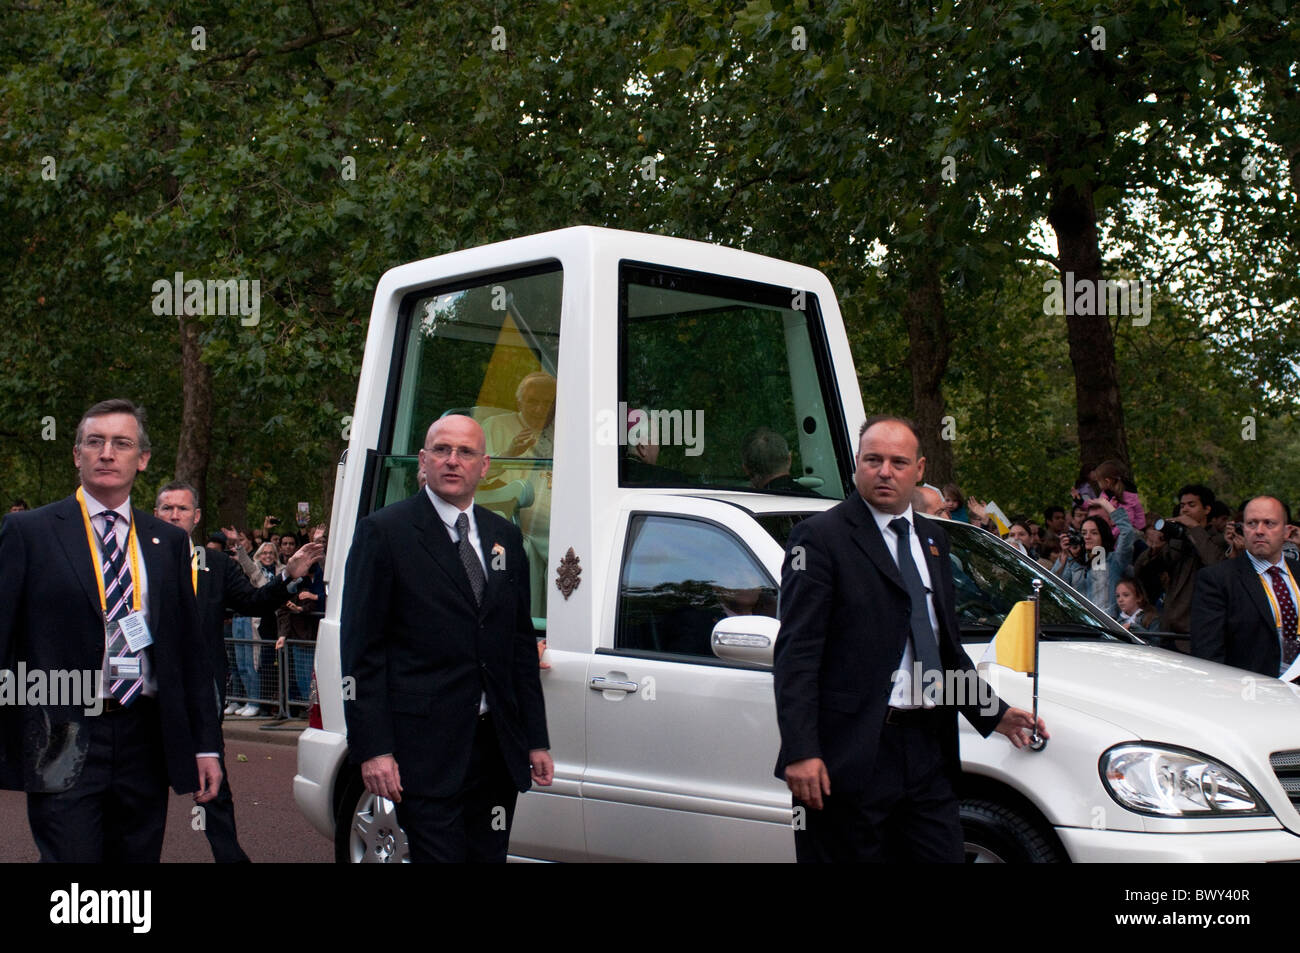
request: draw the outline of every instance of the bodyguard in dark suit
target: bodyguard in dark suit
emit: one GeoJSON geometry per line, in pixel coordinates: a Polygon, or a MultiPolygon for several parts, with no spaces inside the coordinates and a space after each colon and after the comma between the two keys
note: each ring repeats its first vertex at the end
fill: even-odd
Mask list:
{"type": "Polygon", "coordinates": [[[413,861],[504,861],[517,792],[527,790],[531,781],[549,786],[553,775],[530,609],[529,568],[518,528],[473,502],[474,491],[489,465],[482,428],[469,417],[447,416],[431,425],[419,457],[428,484],[411,498],[382,509],[358,523],[346,565],[341,624],[342,672],[356,682],[344,696],[349,748],[369,792],[395,801],[413,861]]]}
{"type": "Polygon", "coordinates": [[[1190,617],[1191,652],[1196,656],[1273,677],[1286,673],[1300,653],[1300,642],[1297,638],[1297,607],[1300,603],[1295,581],[1300,577],[1300,565],[1282,558],[1282,545],[1285,540],[1289,516],[1284,505],[1273,497],[1257,497],[1247,503],[1242,517],[1247,552],[1202,569],[1195,578],[1190,617]]]}
{"type": "MultiPolygon", "coordinates": [[[[320,544],[311,544],[298,551],[281,575],[264,587],[254,587],[245,573],[234,560],[219,550],[192,547],[191,579],[197,601],[200,624],[211,668],[214,673],[218,722],[223,720],[227,671],[223,620],[228,609],[250,617],[269,614],[288,598],[288,581],[303,575],[322,551],[320,544]]],[[[224,742],[219,748],[222,777],[217,797],[206,806],[203,828],[216,863],[248,862],[249,858],[238,843],[232,794],[224,760],[224,742]]],[[[163,486],[157,495],[155,515],[184,531],[188,538],[202,518],[196,491],[189,483],[176,481],[163,486]]]]}
{"type": "Polygon", "coordinates": [[[775,773],[788,783],[804,822],[794,825],[798,861],[961,861],[963,841],[955,790],[960,771],[956,714],[959,710],[984,735],[1002,731],[1018,748],[1028,743],[1033,723],[1030,713],[1006,706],[977,675],[960,642],[947,539],[940,525],[912,512],[912,494],[925,469],[919,439],[911,423],[900,418],[874,417],[861,429],[855,481],[859,492],[828,511],[799,523],[791,534],[783,568],[779,612],[782,624],[775,650],[774,679],[781,746],[775,773]]]}
{"type": "Polygon", "coordinates": [[[0,787],[28,792],[28,819],[43,861],[155,862],[160,858],[170,784],[179,793],[198,791],[195,800],[204,804],[214,798],[220,782],[219,739],[212,674],[200,638],[186,534],[128,504],[135,473],[144,471],[151,454],[140,413],[130,401],[113,400],[92,406],[78,426],[73,456],[83,484],[74,496],[27,513],[11,514],[0,531],[0,668],[32,671],[104,673],[103,694],[92,704],[65,704],[66,698],[0,709],[0,787]],[[147,625],[147,633],[139,631],[139,616],[147,625]]]}

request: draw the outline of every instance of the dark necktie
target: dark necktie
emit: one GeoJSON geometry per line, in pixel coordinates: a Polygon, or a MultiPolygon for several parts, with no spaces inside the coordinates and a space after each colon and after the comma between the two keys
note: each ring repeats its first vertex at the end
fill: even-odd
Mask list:
{"type": "Polygon", "coordinates": [[[476,603],[481,604],[482,598],[486,583],[483,568],[469,538],[469,526],[467,514],[461,513],[457,518],[455,525],[459,538],[457,546],[460,559],[465,569],[475,596],[476,603]]]}
{"type": "Polygon", "coordinates": [[[1287,585],[1282,568],[1273,565],[1267,570],[1270,576],[1280,615],[1280,627],[1282,638],[1283,662],[1288,667],[1300,653],[1300,641],[1297,637],[1297,610],[1287,585]]]}
{"type": "MultiPolygon", "coordinates": [[[[914,656],[921,664],[924,673],[941,673],[942,669],[935,633],[929,619],[928,596],[912,556],[910,545],[910,525],[904,517],[897,517],[888,524],[897,534],[897,563],[911,602],[910,622],[914,656]]],[[[927,685],[930,679],[939,678],[938,684],[942,686],[942,675],[927,676],[927,685]]]]}
{"type": "MultiPolygon", "coordinates": [[[[105,524],[102,542],[102,569],[107,610],[106,621],[117,621],[131,612],[133,582],[126,554],[118,543],[114,527],[119,515],[115,511],[107,510],[101,514],[105,524]]],[[[109,682],[109,693],[125,706],[134,701],[143,683],[142,677],[114,679],[109,682]]],[[[139,657],[140,653],[130,650],[120,626],[115,626],[106,647],[108,657],[139,657]]]]}

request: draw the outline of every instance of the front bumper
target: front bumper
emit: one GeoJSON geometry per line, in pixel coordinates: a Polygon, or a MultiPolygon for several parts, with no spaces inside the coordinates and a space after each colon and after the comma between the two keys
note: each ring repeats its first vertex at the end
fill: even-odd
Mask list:
{"type": "Polygon", "coordinates": [[[1202,833],[1152,833],[1096,830],[1080,828],[1056,828],[1056,833],[1073,862],[1153,862],[1157,863],[1300,862],[1300,838],[1284,829],[1257,831],[1237,831],[1202,833]]]}

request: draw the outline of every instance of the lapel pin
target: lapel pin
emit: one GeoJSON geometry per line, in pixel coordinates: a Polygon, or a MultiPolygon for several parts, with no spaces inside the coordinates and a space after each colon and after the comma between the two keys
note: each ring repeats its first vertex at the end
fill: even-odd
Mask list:
{"type": "Polygon", "coordinates": [[[158,538],[154,536],[151,540],[152,543],[156,545],[160,542],[158,538]]]}

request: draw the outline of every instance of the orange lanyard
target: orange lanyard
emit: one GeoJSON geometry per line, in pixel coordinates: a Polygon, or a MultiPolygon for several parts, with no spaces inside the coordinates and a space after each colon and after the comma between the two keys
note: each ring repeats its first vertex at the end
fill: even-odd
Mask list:
{"type": "MultiPolygon", "coordinates": [[[[141,578],[138,543],[134,522],[132,518],[129,523],[128,540],[128,551],[132,574],[132,607],[135,612],[141,611],[141,591],[139,582],[141,578]]],[[[78,487],[76,494],[86,532],[91,555],[93,560],[97,551],[94,532],[85,499],[83,488],[78,487]]],[[[107,613],[106,593],[101,566],[97,564],[94,572],[102,611],[107,613]]]]}
{"type": "MultiPolygon", "coordinates": [[[[1264,578],[1263,574],[1257,574],[1264,588],[1276,621],[1277,628],[1282,629],[1282,614],[1271,581],[1264,578]]],[[[1298,588],[1294,577],[1291,572],[1284,558],[1281,566],[1291,583],[1291,590],[1294,602],[1296,592],[1298,588]]]]}

